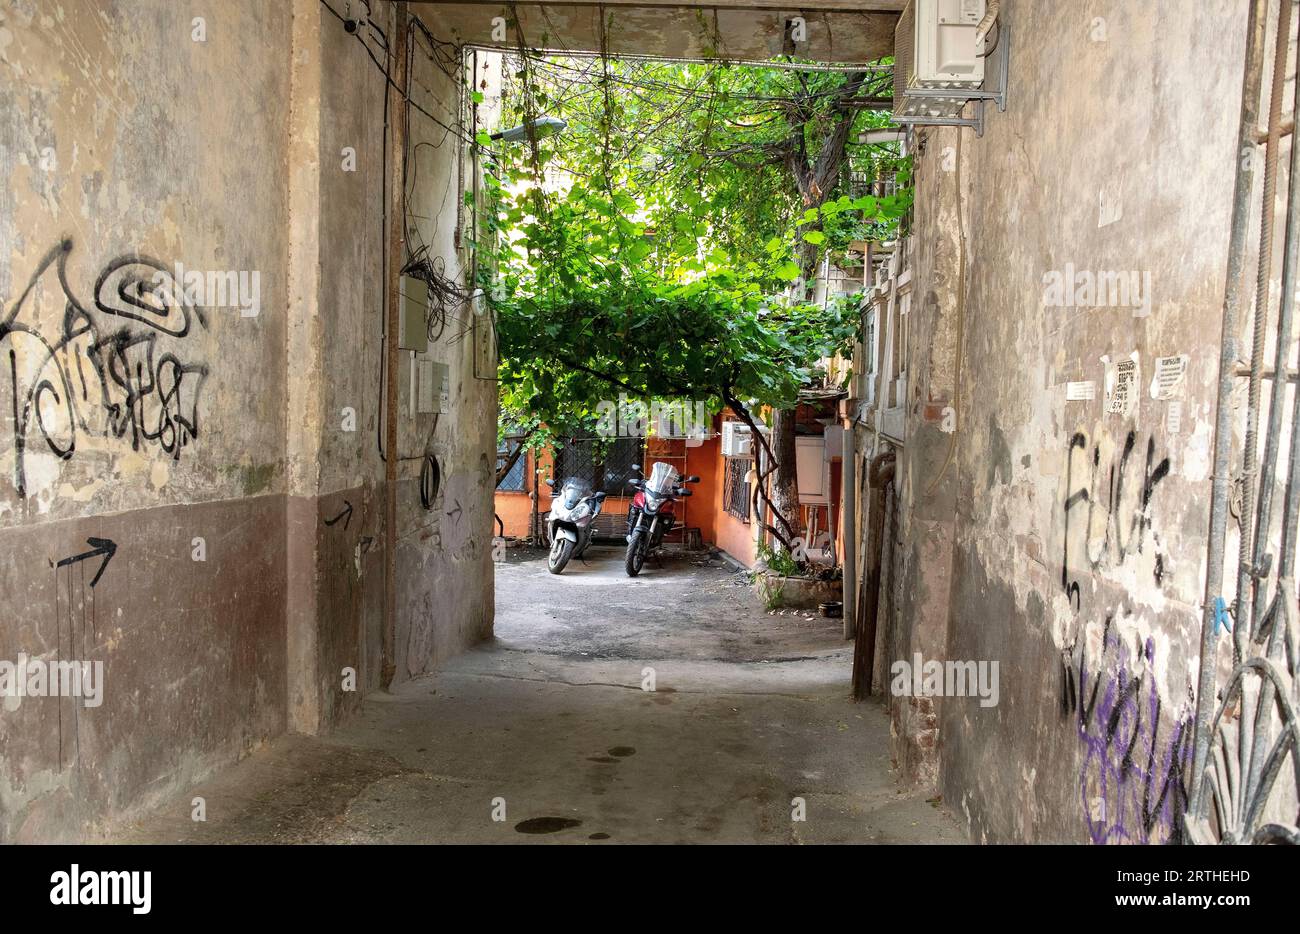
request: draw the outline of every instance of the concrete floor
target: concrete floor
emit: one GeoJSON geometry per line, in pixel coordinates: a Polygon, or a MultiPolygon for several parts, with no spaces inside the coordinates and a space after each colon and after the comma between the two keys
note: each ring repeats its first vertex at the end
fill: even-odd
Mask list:
{"type": "Polygon", "coordinates": [[[121,842],[664,843],[963,843],[964,835],[943,804],[897,788],[889,766],[887,717],[879,703],[856,705],[846,698],[851,654],[836,620],[766,615],[740,576],[718,562],[671,560],[630,580],[623,573],[621,548],[599,547],[557,577],[546,572],[544,555],[516,552],[498,566],[496,639],[445,664],[436,674],[368,698],[361,714],[325,738],[285,737],[113,837],[121,842]],[[191,798],[206,800],[207,822],[191,821],[191,798]],[[654,668],[656,692],[641,690],[645,668],[654,668]],[[792,798],[803,798],[806,820],[792,820],[792,798]]]}

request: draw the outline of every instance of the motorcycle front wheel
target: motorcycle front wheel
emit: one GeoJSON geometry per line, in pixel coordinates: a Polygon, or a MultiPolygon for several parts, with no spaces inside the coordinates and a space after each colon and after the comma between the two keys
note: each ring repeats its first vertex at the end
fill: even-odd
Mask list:
{"type": "Polygon", "coordinates": [[[625,569],[628,576],[634,577],[639,574],[643,565],[645,556],[643,532],[636,532],[628,543],[625,560],[625,569]]]}
{"type": "Polygon", "coordinates": [[[573,554],[574,544],[571,540],[558,535],[552,544],[548,560],[548,570],[553,574],[560,574],[573,554]]]}

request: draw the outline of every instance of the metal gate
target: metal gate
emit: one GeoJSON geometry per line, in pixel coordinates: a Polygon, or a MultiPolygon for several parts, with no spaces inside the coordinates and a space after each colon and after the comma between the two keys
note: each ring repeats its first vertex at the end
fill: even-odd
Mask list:
{"type": "Polygon", "coordinates": [[[1300,619],[1295,572],[1300,489],[1300,387],[1287,405],[1287,385],[1298,386],[1291,362],[1300,239],[1300,147],[1291,143],[1280,298],[1274,317],[1270,293],[1280,142],[1292,130],[1283,126],[1282,102],[1292,25],[1293,0],[1280,0],[1270,15],[1270,0],[1251,0],[1225,292],[1215,432],[1211,510],[1190,804],[1184,818],[1188,840],[1199,843],[1299,843],[1300,737],[1296,683],[1300,619]],[[1225,546],[1230,507],[1235,499],[1240,534],[1233,599],[1224,599],[1225,546]],[[1262,206],[1253,301],[1243,276],[1250,213],[1254,204],[1262,206]],[[1257,128],[1269,32],[1274,36],[1266,134],[1257,128]],[[1219,636],[1230,631],[1232,667],[1220,691],[1218,683],[1219,636]],[[1239,465],[1232,471],[1233,418],[1244,418],[1239,465]],[[1238,348],[1243,324],[1249,324],[1250,366],[1238,368],[1238,348]],[[1246,412],[1235,414],[1232,398],[1239,379],[1248,380],[1246,412]],[[1256,154],[1263,154],[1263,179],[1256,199],[1256,154]],[[1264,365],[1270,328],[1276,351],[1270,368],[1264,365]],[[1273,490],[1285,478],[1280,511],[1273,490]],[[1261,404],[1268,413],[1261,439],[1261,404]]]}

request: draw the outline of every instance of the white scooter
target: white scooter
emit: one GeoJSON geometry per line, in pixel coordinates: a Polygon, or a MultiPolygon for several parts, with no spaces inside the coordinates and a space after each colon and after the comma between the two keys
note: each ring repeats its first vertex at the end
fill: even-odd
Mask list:
{"type": "MultiPolygon", "coordinates": [[[[547,524],[551,545],[548,561],[548,570],[553,574],[560,574],[572,556],[576,555],[580,558],[591,542],[594,520],[599,514],[606,496],[605,492],[593,492],[589,482],[574,477],[565,480],[559,492],[553,492],[551,509],[547,517],[547,524]]],[[[549,478],[544,482],[554,489],[554,481],[549,478]]]]}

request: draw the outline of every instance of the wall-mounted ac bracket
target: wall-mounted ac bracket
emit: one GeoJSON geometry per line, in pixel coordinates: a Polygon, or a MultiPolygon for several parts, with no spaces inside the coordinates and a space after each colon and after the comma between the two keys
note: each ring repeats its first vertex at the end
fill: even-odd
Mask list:
{"type": "Polygon", "coordinates": [[[979,102],[973,117],[917,115],[896,115],[892,118],[894,124],[918,126],[948,126],[969,127],[975,130],[976,137],[982,137],[984,128],[984,109],[987,101],[993,101],[1001,112],[1005,112],[1009,70],[1010,28],[998,23],[999,32],[995,51],[996,63],[994,72],[997,76],[997,86],[996,90],[941,88],[913,88],[906,91],[905,98],[924,100],[931,99],[962,104],[969,101],[979,102]]]}

